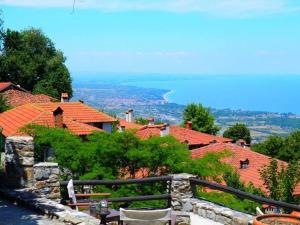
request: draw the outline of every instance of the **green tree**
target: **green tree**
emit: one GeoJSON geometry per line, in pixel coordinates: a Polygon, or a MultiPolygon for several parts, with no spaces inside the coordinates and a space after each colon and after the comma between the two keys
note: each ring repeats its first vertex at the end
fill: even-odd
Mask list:
{"type": "Polygon", "coordinates": [[[262,179],[264,183],[268,188],[270,192],[270,196],[272,199],[284,201],[290,203],[294,203],[294,198],[293,193],[295,188],[297,184],[300,180],[300,168],[299,163],[295,162],[290,162],[286,168],[282,164],[279,168],[277,160],[273,159],[268,166],[267,165],[260,170],[260,174],[262,179]]]}
{"type": "Polygon", "coordinates": [[[0,81],[10,81],[20,85],[24,88],[35,93],[41,93],[49,95],[55,98],[60,98],[60,94],[63,92],[67,92],[71,97],[72,95],[71,78],[68,70],[65,65],[65,58],[62,52],[56,49],[52,41],[40,30],[34,28],[22,31],[6,30],[3,35],[3,48],[2,53],[0,56],[0,81]]]}
{"type": "Polygon", "coordinates": [[[285,139],[281,137],[270,135],[272,136],[268,136],[268,137],[265,141],[251,146],[251,149],[255,151],[269,156],[273,158],[280,158],[280,153],[285,145],[285,139]]]}
{"type": "Polygon", "coordinates": [[[9,106],[8,106],[5,98],[0,94],[0,113],[1,113],[9,109],[9,106]]]}
{"type": "Polygon", "coordinates": [[[185,125],[187,121],[191,121],[192,123],[192,129],[198,131],[206,133],[215,135],[219,131],[219,127],[215,125],[214,121],[215,121],[214,117],[211,114],[208,108],[203,107],[203,105],[199,103],[199,104],[192,103],[187,105],[183,112],[183,122],[185,125]]]}
{"type": "Polygon", "coordinates": [[[247,144],[250,144],[251,142],[251,138],[250,131],[246,126],[245,124],[236,123],[235,125],[230,127],[223,133],[223,137],[229,138],[233,139],[234,142],[239,141],[237,140],[241,139],[245,140],[247,144]]]}

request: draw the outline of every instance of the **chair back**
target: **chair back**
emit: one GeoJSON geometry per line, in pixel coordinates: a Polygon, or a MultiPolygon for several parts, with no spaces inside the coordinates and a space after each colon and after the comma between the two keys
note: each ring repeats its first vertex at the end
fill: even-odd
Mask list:
{"type": "Polygon", "coordinates": [[[135,225],[139,224],[148,225],[164,225],[170,221],[171,221],[171,208],[166,209],[150,210],[136,210],[126,209],[120,208],[120,220],[126,222],[126,225],[135,225]]]}
{"type": "MultiPolygon", "coordinates": [[[[69,197],[72,201],[72,203],[76,204],[77,202],[77,201],[74,189],[73,180],[71,179],[68,183],[67,188],[69,197]]],[[[78,208],[76,205],[76,209],[78,210],[78,208]]]]}

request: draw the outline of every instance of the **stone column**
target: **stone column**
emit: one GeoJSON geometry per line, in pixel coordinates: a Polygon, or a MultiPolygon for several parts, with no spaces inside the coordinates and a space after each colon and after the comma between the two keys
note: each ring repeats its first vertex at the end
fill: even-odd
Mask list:
{"type": "Polygon", "coordinates": [[[17,187],[31,187],[33,178],[32,172],[32,168],[34,163],[34,147],[33,138],[28,136],[14,136],[12,137],[7,137],[5,141],[5,171],[7,180],[7,184],[17,187]]]}
{"type": "Polygon", "coordinates": [[[33,179],[34,187],[34,192],[37,196],[59,201],[61,197],[60,193],[59,172],[59,168],[57,163],[43,162],[36,164],[33,167],[34,181],[33,179]]]}
{"type": "Polygon", "coordinates": [[[172,200],[171,201],[172,205],[172,209],[176,211],[183,211],[187,212],[192,211],[193,207],[190,201],[193,196],[192,189],[190,183],[189,178],[195,178],[196,176],[189,174],[184,173],[180,174],[176,174],[170,175],[174,178],[172,178],[171,189],[171,196],[172,200]]]}

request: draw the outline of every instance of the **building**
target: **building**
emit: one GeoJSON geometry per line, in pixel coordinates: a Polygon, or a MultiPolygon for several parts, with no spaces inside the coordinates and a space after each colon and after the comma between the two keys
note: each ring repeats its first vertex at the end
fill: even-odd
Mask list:
{"type": "MultiPolygon", "coordinates": [[[[247,184],[251,182],[255,187],[260,188],[264,191],[268,192],[264,185],[263,181],[260,177],[259,171],[263,166],[268,165],[271,161],[271,157],[252,151],[249,147],[235,144],[231,143],[215,143],[201,148],[195,149],[191,151],[191,157],[194,159],[203,157],[206,154],[210,152],[215,152],[213,153],[221,152],[228,149],[231,153],[231,155],[223,159],[223,162],[232,165],[240,176],[241,181],[247,184]]],[[[295,189],[294,194],[299,196],[300,192],[300,182],[295,189]]],[[[279,165],[287,166],[286,162],[278,160],[279,165]]]]}
{"type": "Polygon", "coordinates": [[[147,139],[151,137],[152,136],[163,136],[170,135],[174,137],[182,143],[186,143],[189,147],[190,150],[208,145],[212,143],[228,143],[232,142],[232,140],[228,138],[224,138],[220,136],[211,135],[204,133],[192,130],[190,125],[186,127],[188,128],[185,128],[177,126],[169,126],[168,124],[165,124],[161,125],[149,125],[145,126],[136,132],[136,135],[142,139],[147,139]]]}
{"type": "Polygon", "coordinates": [[[58,100],[56,99],[44,94],[32,94],[18,85],[16,85],[10,82],[0,82],[0,93],[6,100],[7,104],[13,107],[15,107],[26,104],[31,103],[41,103],[54,102],[58,100]]]}
{"type": "Polygon", "coordinates": [[[95,131],[103,131],[112,132],[112,128],[113,124],[116,120],[112,117],[80,102],[59,102],[55,103],[49,102],[51,103],[43,103],[25,104],[4,112],[0,114],[0,126],[3,130],[1,134],[5,137],[19,135],[23,133],[20,129],[27,125],[31,124],[44,125],[42,126],[64,128],[77,135],[82,136],[87,135],[95,131]]]}
{"type": "Polygon", "coordinates": [[[155,118],[148,118],[148,125],[142,125],[134,123],[134,117],[133,110],[129,109],[125,114],[125,120],[121,119],[119,122],[118,128],[120,132],[127,130],[136,130],[136,135],[141,139],[145,140],[153,136],[163,136],[170,135],[174,137],[182,143],[186,143],[189,147],[189,149],[193,149],[201,147],[208,145],[212,143],[229,143],[233,140],[219,136],[211,135],[204,133],[192,130],[192,122],[188,121],[185,128],[173,125],[173,126],[166,124],[155,124],[155,118]]]}

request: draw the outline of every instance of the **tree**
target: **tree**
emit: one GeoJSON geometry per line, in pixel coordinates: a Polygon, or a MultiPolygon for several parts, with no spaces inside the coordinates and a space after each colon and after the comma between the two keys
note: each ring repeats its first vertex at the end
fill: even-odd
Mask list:
{"type": "Polygon", "coordinates": [[[246,126],[245,124],[236,123],[234,126],[230,127],[223,133],[223,137],[229,138],[233,139],[234,142],[239,141],[237,140],[241,139],[245,140],[247,144],[250,144],[251,142],[251,138],[250,131],[246,126]]]}
{"type": "Polygon", "coordinates": [[[1,113],[9,109],[9,107],[6,102],[6,100],[0,93],[0,113],[1,113]]]}
{"type": "Polygon", "coordinates": [[[279,159],[289,162],[290,161],[296,160],[300,160],[300,131],[294,131],[296,132],[292,132],[287,138],[285,138],[274,136],[269,136],[266,141],[263,142],[252,146],[252,149],[263,154],[279,159]]]}
{"type": "Polygon", "coordinates": [[[286,168],[282,164],[280,168],[279,168],[277,160],[273,159],[268,166],[267,165],[260,170],[260,174],[262,179],[264,183],[268,188],[270,192],[270,196],[272,199],[284,201],[290,203],[294,203],[294,198],[293,193],[295,188],[297,184],[300,180],[300,168],[299,163],[295,162],[290,162],[286,168]]]}
{"type": "Polygon", "coordinates": [[[268,137],[264,142],[252,145],[251,148],[251,149],[255,151],[269,156],[273,158],[277,158],[280,159],[280,153],[285,145],[285,139],[281,137],[270,135],[272,136],[268,136],[268,137]]]}
{"type": "Polygon", "coordinates": [[[204,107],[200,103],[198,104],[192,103],[187,105],[183,112],[183,122],[185,125],[187,121],[191,121],[192,123],[192,129],[198,131],[206,133],[215,135],[219,130],[220,128],[214,124],[214,117],[213,117],[208,109],[204,107]]]}
{"type": "Polygon", "coordinates": [[[65,58],[62,52],[56,49],[53,42],[40,30],[31,28],[20,32],[7,29],[3,35],[3,50],[0,56],[0,81],[9,81],[20,85],[24,88],[35,93],[41,93],[49,95],[55,98],[59,99],[62,92],[67,92],[71,97],[72,95],[71,78],[68,70],[65,65],[65,58]]]}

